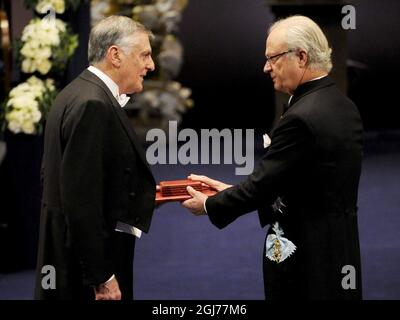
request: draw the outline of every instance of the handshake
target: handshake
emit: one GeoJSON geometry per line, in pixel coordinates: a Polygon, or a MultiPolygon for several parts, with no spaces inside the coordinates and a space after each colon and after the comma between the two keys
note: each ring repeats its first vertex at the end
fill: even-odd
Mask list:
{"type": "Polygon", "coordinates": [[[212,179],[206,176],[190,174],[187,180],[164,181],[157,185],[156,200],[156,205],[161,205],[162,203],[174,201],[181,201],[183,206],[196,215],[201,215],[206,214],[205,207],[205,202],[208,197],[228,188],[232,186],[216,180],[212,179]]]}

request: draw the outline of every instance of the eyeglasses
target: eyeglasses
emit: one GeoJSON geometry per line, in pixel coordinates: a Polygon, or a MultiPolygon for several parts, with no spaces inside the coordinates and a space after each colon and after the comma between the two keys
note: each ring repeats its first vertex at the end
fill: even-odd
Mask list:
{"type": "Polygon", "coordinates": [[[276,62],[280,57],[288,53],[293,52],[293,50],[290,50],[283,52],[270,57],[268,56],[266,56],[267,63],[272,64],[276,62]]]}

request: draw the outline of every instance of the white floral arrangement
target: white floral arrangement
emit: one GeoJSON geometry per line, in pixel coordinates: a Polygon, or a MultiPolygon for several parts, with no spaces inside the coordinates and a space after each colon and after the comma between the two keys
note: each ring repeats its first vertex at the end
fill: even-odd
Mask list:
{"type": "Polygon", "coordinates": [[[133,12],[134,18],[139,20],[149,28],[157,33],[162,30],[167,33],[169,33],[177,31],[177,26],[181,20],[181,15],[183,10],[186,6],[188,1],[186,0],[153,0],[151,4],[138,5],[134,7],[133,12]]]}
{"type": "Polygon", "coordinates": [[[59,14],[63,14],[65,11],[65,1],[63,0],[39,0],[37,4],[36,5],[35,9],[38,13],[45,14],[49,11],[49,8],[53,8],[56,13],[59,14]]]}
{"type": "Polygon", "coordinates": [[[43,130],[44,124],[57,93],[55,82],[52,78],[62,74],[67,65],[69,59],[73,54],[78,45],[78,36],[70,32],[68,24],[61,20],[56,18],[56,14],[62,15],[68,8],[77,9],[80,4],[89,0],[24,0],[26,7],[36,11],[35,16],[24,29],[16,50],[18,54],[18,60],[21,64],[22,72],[29,74],[35,73],[29,79],[13,88],[6,99],[0,106],[0,141],[6,128],[12,133],[41,134],[43,130]],[[41,18],[37,16],[47,14],[41,18]]]}
{"type": "Polygon", "coordinates": [[[180,122],[183,113],[189,108],[193,107],[194,104],[192,99],[190,99],[191,93],[191,89],[184,87],[178,82],[174,81],[165,82],[156,80],[146,80],[144,84],[144,91],[136,95],[130,109],[133,110],[137,109],[139,117],[144,124],[150,124],[152,119],[160,115],[165,119],[169,121],[175,121],[180,122]]]}
{"type": "Polygon", "coordinates": [[[153,0],[149,1],[135,0],[135,5],[132,11],[134,20],[139,21],[152,31],[155,37],[152,43],[153,50],[157,66],[155,72],[150,80],[145,80],[143,92],[136,94],[130,107],[135,113],[142,124],[150,127],[157,118],[162,119],[164,124],[170,121],[176,121],[180,123],[182,118],[182,114],[194,105],[193,101],[190,97],[192,92],[189,88],[184,87],[178,82],[173,80],[179,74],[183,61],[183,47],[176,34],[178,30],[178,25],[181,20],[182,12],[189,2],[186,0],[153,0]]]}
{"type": "Polygon", "coordinates": [[[4,116],[7,127],[11,132],[16,133],[35,134],[42,130],[42,126],[43,122],[46,117],[56,93],[56,90],[53,79],[42,80],[32,75],[27,81],[22,83],[15,87],[10,91],[8,101],[5,102],[5,114],[4,116]]]}
{"type": "Polygon", "coordinates": [[[30,22],[24,29],[22,33],[22,48],[19,50],[22,58],[22,71],[25,73],[33,73],[37,71],[42,75],[48,74],[52,67],[59,70],[64,69],[67,60],[72,55],[78,44],[77,35],[71,35],[67,29],[66,23],[59,19],[45,19],[34,18],[30,22]]]}

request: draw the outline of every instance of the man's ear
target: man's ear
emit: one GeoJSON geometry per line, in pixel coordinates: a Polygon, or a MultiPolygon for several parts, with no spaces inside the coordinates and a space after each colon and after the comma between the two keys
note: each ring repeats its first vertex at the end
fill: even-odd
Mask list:
{"type": "Polygon", "coordinates": [[[109,48],[107,52],[107,57],[108,59],[114,67],[119,68],[121,64],[120,49],[116,46],[114,45],[110,47],[109,48]]]}
{"type": "Polygon", "coordinates": [[[308,64],[308,56],[306,52],[307,51],[301,50],[299,50],[298,53],[299,60],[299,64],[300,68],[305,68],[308,64]]]}

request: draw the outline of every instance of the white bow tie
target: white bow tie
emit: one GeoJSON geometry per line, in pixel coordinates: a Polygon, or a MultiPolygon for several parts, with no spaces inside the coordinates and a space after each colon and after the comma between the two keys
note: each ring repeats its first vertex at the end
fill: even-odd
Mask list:
{"type": "Polygon", "coordinates": [[[124,107],[130,99],[130,97],[125,94],[122,94],[116,97],[116,98],[119,103],[121,107],[124,107]]]}

